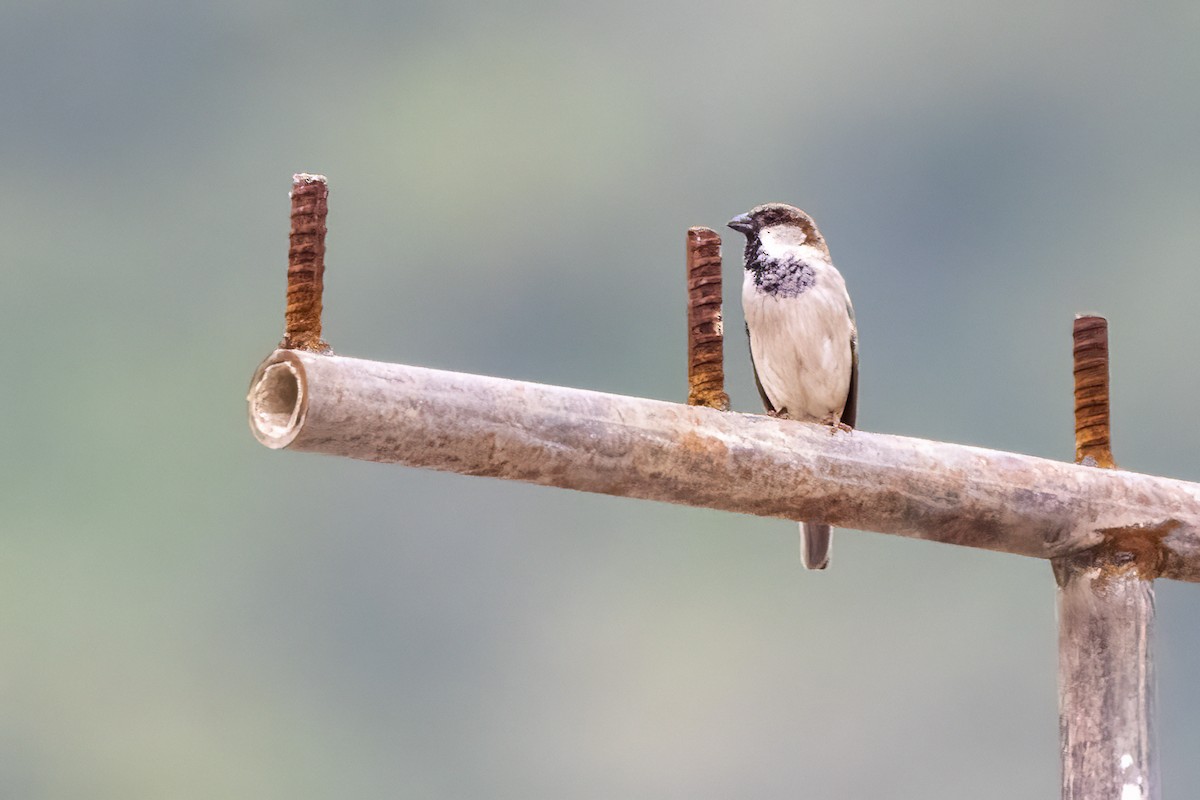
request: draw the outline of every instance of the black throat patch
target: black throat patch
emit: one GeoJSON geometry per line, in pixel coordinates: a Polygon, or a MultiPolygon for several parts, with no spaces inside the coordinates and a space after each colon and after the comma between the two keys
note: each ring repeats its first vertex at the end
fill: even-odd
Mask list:
{"type": "Polygon", "coordinates": [[[752,241],[748,241],[746,251],[746,267],[753,275],[754,283],[758,290],[770,296],[787,298],[798,296],[816,284],[816,276],[813,267],[807,262],[798,258],[776,258],[765,255],[757,238],[752,241]]]}

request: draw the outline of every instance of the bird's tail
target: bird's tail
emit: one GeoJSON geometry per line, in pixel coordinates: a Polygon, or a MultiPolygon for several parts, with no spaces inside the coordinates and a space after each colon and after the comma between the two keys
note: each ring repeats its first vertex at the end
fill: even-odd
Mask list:
{"type": "Polygon", "coordinates": [[[805,568],[811,570],[819,570],[824,569],[828,566],[832,526],[822,523],[803,523],[799,523],[800,531],[800,541],[802,561],[805,568]]]}

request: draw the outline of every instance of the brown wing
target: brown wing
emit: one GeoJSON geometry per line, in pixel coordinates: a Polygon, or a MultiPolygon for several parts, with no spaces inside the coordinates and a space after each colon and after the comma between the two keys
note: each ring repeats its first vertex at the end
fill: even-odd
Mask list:
{"type": "MultiPolygon", "coordinates": [[[[766,411],[773,414],[776,410],[766,394],[758,375],[752,349],[750,351],[751,361],[756,387],[766,411]]],[[[747,324],[746,328],[748,348],[749,349],[750,336],[747,324]]]]}
{"type": "MultiPolygon", "coordinates": [[[[859,355],[856,323],[851,332],[851,348],[852,362],[851,375],[847,399],[840,421],[851,427],[856,427],[858,389],[859,355]]],[[[852,323],[855,323],[853,308],[848,303],[847,307],[852,323]]]]}

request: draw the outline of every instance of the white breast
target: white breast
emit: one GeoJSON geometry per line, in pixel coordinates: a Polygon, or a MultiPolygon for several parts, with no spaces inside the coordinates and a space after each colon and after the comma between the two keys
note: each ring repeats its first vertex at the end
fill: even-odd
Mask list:
{"type": "Polygon", "coordinates": [[[818,420],[843,411],[848,396],[852,364],[851,341],[853,326],[849,312],[849,298],[842,276],[816,248],[803,247],[805,260],[813,266],[816,280],[813,286],[799,295],[783,298],[766,295],[755,286],[753,273],[746,272],[743,287],[743,305],[750,336],[750,346],[759,379],[768,398],[776,410],[786,409],[790,418],[818,420]]]}

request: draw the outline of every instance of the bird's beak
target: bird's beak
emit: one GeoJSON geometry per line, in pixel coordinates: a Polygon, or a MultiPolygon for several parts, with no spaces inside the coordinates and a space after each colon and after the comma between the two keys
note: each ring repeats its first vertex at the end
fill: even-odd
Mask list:
{"type": "Polygon", "coordinates": [[[748,235],[754,228],[753,222],[748,214],[739,214],[731,219],[727,224],[728,227],[748,235]]]}

